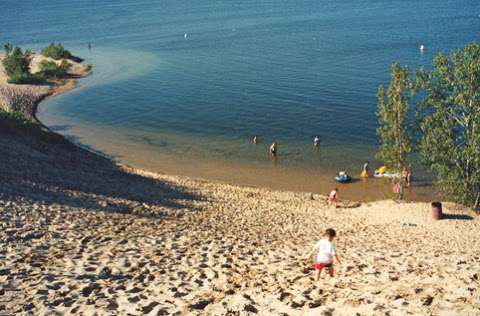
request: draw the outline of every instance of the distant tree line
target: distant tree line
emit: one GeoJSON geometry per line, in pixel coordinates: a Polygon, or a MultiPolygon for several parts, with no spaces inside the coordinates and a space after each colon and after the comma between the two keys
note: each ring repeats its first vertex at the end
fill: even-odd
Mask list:
{"type": "Polygon", "coordinates": [[[472,43],[447,55],[440,53],[434,58],[432,70],[418,69],[410,76],[408,68],[397,63],[393,64],[391,70],[391,81],[387,91],[382,85],[378,91],[378,109],[377,114],[379,125],[377,131],[380,141],[380,145],[377,157],[382,160],[389,169],[399,171],[409,167],[408,156],[414,150],[418,152],[424,165],[436,175],[436,185],[439,191],[446,199],[478,208],[480,203],[480,44],[472,43]]]}
{"type": "Polygon", "coordinates": [[[49,80],[55,80],[67,77],[66,76],[71,63],[65,60],[73,55],[67,50],[65,50],[61,44],[56,44],[52,43],[44,49],[42,50],[42,54],[55,60],[62,60],[59,64],[53,61],[43,60],[39,66],[39,72],[34,74],[31,73],[30,64],[33,55],[30,50],[24,51],[19,47],[8,43],[4,45],[5,55],[4,59],[2,61],[9,83],[18,84],[37,84],[45,82],[49,80]]]}

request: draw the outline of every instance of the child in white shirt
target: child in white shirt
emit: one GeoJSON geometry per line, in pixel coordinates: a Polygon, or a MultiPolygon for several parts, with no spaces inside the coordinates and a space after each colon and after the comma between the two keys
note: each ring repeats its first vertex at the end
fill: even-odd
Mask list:
{"type": "Polygon", "coordinates": [[[334,272],[333,267],[334,259],[337,263],[341,263],[336,252],[336,248],[332,241],[333,241],[336,236],[336,230],[330,228],[325,231],[325,238],[320,240],[315,244],[314,248],[306,260],[311,260],[317,253],[315,264],[315,280],[319,280],[320,275],[323,268],[327,268],[331,277],[334,277],[334,272]]]}

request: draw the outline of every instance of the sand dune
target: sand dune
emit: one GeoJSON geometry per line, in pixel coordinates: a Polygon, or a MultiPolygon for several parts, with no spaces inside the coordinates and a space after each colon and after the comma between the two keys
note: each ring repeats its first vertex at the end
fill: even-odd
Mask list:
{"type": "Polygon", "coordinates": [[[83,151],[67,143],[57,143],[2,133],[0,137],[0,152],[2,181],[0,185],[0,245],[0,314],[50,315],[65,314],[100,315],[370,315],[475,315],[480,313],[480,221],[472,212],[452,204],[446,204],[447,219],[435,222],[431,220],[429,205],[424,203],[401,203],[382,201],[353,207],[355,203],[344,203],[345,208],[328,209],[322,196],[242,187],[150,173],[118,166],[108,160],[83,151]],[[334,278],[324,277],[317,283],[313,280],[311,264],[302,259],[328,226],[336,228],[339,234],[337,244],[343,263],[335,267],[337,274],[334,278]]]}

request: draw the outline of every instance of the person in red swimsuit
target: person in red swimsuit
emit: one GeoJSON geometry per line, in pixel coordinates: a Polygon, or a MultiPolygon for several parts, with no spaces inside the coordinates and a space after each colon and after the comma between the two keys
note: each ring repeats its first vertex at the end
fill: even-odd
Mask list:
{"type": "Polygon", "coordinates": [[[314,247],[311,253],[309,254],[307,259],[310,260],[316,255],[316,259],[314,267],[315,269],[315,280],[318,281],[320,277],[321,271],[325,268],[327,268],[330,275],[332,278],[334,275],[334,271],[333,266],[334,260],[336,263],[340,263],[337,253],[336,248],[333,242],[336,236],[336,230],[330,228],[325,231],[325,238],[317,242],[314,247]]]}

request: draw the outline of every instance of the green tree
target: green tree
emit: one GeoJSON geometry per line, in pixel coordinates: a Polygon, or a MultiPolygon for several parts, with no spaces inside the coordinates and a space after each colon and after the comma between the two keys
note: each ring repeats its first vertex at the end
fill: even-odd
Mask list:
{"type": "Polygon", "coordinates": [[[44,57],[49,57],[56,60],[67,58],[67,59],[72,57],[71,53],[67,50],[60,44],[50,43],[47,47],[42,50],[42,55],[46,56],[44,57]]]}
{"type": "Polygon", "coordinates": [[[17,47],[13,48],[12,44],[6,44],[5,47],[6,52],[9,52],[5,58],[2,61],[3,66],[8,78],[8,83],[21,84],[33,84],[40,83],[44,80],[40,77],[30,73],[30,64],[32,53],[29,49],[23,52],[21,48],[17,47]]]}
{"type": "Polygon", "coordinates": [[[377,95],[378,101],[378,106],[377,115],[379,126],[377,129],[377,134],[380,139],[380,145],[377,154],[377,158],[383,161],[387,168],[396,172],[400,171],[407,166],[407,162],[408,154],[412,151],[411,138],[409,131],[410,128],[408,115],[410,100],[410,84],[408,69],[396,63],[391,66],[391,82],[386,92],[384,86],[379,87],[377,95]]]}
{"type": "Polygon", "coordinates": [[[29,64],[29,60],[28,55],[22,52],[21,48],[15,47],[8,56],[4,57],[3,64],[6,74],[9,76],[15,73],[28,73],[30,69],[29,64]]]}
{"type": "Polygon", "coordinates": [[[416,75],[416,86],[420,93],[421,99],[417,106],[417,111],[421,133],[419,149],[422,160],[429,169],[436,173],[438,188],[445,198],[471,206],[478,200],[480,189],[480,44],[469,44],[462,49],[455,51],[448,56],[439,53],[433,61],[433,71],[427,71],[421,68],[416,75]]]}

